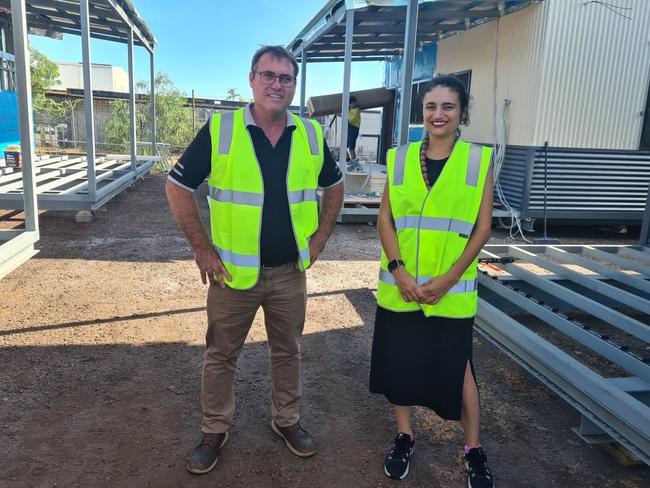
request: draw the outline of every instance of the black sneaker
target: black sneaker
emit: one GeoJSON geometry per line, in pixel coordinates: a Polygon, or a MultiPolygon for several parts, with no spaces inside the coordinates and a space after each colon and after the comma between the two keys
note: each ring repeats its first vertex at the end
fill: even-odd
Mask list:
{"type": "Polygon", "coordinates": [[[468,488],[494,488],[494,481],[488,464],[487,457],[480,446],[469,450],[469,453],[465,454],[465,465],[468,471],[468,488]]]}
{"type": "Polygon", "coordinates": [[[384,465],[385,474],[392,479],[400,480],[406,477],[409,471],[409,460],[414,448],[414,442],[408,434],[402,433],[398,433],[392,445],[385,458],[384,465]]]}

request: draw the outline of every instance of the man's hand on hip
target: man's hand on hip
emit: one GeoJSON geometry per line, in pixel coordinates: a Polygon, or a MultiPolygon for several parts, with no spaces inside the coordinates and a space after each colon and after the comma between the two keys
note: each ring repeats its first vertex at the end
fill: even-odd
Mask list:
{"type": "Polygon", "coordinates": [[[313,265],[323,250],[325,246],[327,241],[327,237],[322,237],[322,235],[317,232],[312,237],[309,242],[310,260],[313,265]]]}
{"type": "Polygon", "coordinates": [[[207,284],[209,280],[215,282],[222,288],[226,287],[224,280],[225,279],[231,282],[232,278],[216,252],[211,246],[207,248],[202,248],[194,251],[194,258],[201,275],[202,283],[207,284]]]}

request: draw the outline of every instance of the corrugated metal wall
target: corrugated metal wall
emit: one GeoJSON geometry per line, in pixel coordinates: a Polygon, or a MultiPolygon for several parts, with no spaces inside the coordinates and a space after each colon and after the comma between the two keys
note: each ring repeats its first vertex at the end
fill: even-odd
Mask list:
{"type": "Polygon", "coordinates": [[[529,173],[533,167],[534,157],[534,148],[524,147],[508,147],[505,160],[500,174],[499,179],[503,193],[507,201],[503,202],[495,193],[495,200],[505,203],[525,214],[528,207],[528,202],[529,188],[527,188],[527,183],[529,179],[529,173]]]}
{"type": "Polygon", "coordinates": [[[546,167],[547,211],[549,219],[577,221],[597,221],[640,222],[644,212],[650,179],[650,153],[633,150],[602,150],[555,148],[549,147],[547,164],[544,147],[530,147],[508,146],[504,164],[500,176],[501,185],[509,204],[521,212],[523,217],[542,218],[544,214],[545,172],[546,167]]]}
{"type": "MultiPolygon", "coordinates": [[[[547,209],[549,218],[565,218],[579,220],[627,220],[640,222],[644,212],[650,177],[650,153],[631,151],[601,151],[597,152],[584,150],[549,148],[547,167],[547,209]]],[[[544,177],[545,159],[544,148],[535,148],[534,161],[529,200],[526,215],[535,218],[543,217],[544,203],[544,177]]]]}
{"type": "Polygon", "coordinates": [[[536,126],[532,144],[541,145],[547,139],[552,146],[615,149],[638,149],[646,97],[648,92],[648,81],[650,61],[650,2],[646,0],[617,0],[611,4],[632,9],[619,11],[633,19],[627,19],[598,3],[586,3],[581,0],[546,0],[548,13],[540,96],[536,113],[536,126]]]}
{"type": "MultiPolygon", "coordinates": [[[[497,115],[506,97],[511,103],[506,112],[508,145],[541,146],[547,139],[553,147],[605,149],[638,149],[650,74],[650,0],[619,0],[614,4],[633,9],[619,11],[633,19],[628,20],[597,3],[586,3],[582,0],[546,0],[500,19],[499,26],[497,92],[497,115]]],[[[472,124],[463,133],[465,138],[484,143],[492,142],[494,114],[494,63],[497,22],[493,21],[439,42],[436,71],[446,73],[472,69],[472,124]]]]}

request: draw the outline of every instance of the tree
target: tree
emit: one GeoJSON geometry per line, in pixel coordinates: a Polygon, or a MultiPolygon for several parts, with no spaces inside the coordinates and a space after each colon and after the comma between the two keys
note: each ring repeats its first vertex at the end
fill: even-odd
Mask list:
{"type": "MultiPolygon", "coordinates": [[[[187,107],[187,98],[174,84],[166,73],[158,72],[154,80],[156,108],[156,136],[157,142],[183,147],[187,146],[194,136],[192,128],[192,113],[191,108],[187,107]]],[[[104,127],[106,142],[121,146],[123,150],[128,150],[129,133],[130,127],[128,102],[124,100],[114,100],[110,102],[111,114],[104,127]]],[[[142,141],[151,141],[151,102],[149,86],[147,82],[139,81],[136,86],[137,97],[136,110],[136,130],[138,139],[142,141]]]]}
{"type": "Polygon", "coordinates": [[[230,101],[241,101],[242,99],[241,95],[238,92],[236,88],[229,88],[226,95],[225,100],[230,101]]]}
{"type": "Polygon", "coordinates": [[[59,70],[57,65],[46,56],[36,49],[29,46],[32,99],[33,110],[36,112],[47,113],[54,115],[60,115],[64,113],[66,109],[64,104],[48,98],[45,95],[50,88],[59,82],[59,70]]]}
{"type": "Polygon", "coordinates": [[[54,85],[59,82],[59,70],[57,65],[38,50],[30,46],[29,48],[30,60],[31,85],[33,97],[44,95],[46,91],[54,85]]]}

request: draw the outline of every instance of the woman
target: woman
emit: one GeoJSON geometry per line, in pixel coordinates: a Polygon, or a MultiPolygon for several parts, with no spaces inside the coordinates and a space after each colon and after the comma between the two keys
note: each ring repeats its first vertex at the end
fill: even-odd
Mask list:
{"type": "Polygon", "coordinates": [[[452,76],[439,76],[432,79],[424,89],[423,116],[426,134],[421,142],[408,144],[388,151],[388,177],[379,212],[378,229],[383,250],[377,296],[378,303],[371,359],[370,392],[384,394],[394,408],[398,432],[384,461],[385,473],[391,478],[402,479],[408,474],[410,457],[413,452],[414,438],[411,422],[411,406],[416,405],[428,407],[446,420],[460,420],[465,436],[465,460],[470,488],[493,487],[493,479],[479,441],[479,399],[472,363],[472,327],[477,308],[477,255],[490,236],[493,192],[493,180],[490,166],[491,150],[460,140],[459,126],[469,123],[468,105],[469,99],[464,83],[452,76]]]}

